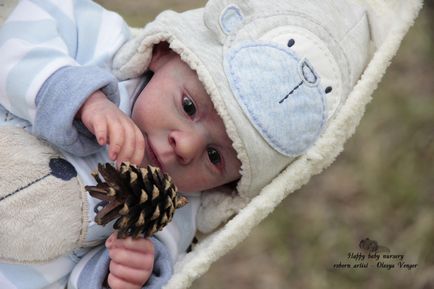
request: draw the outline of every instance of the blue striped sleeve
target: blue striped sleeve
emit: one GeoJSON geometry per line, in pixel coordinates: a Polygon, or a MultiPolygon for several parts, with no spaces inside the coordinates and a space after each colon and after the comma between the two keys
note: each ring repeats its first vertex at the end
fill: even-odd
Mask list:
{"type": "Polygon", "coordinates": [[[6,41],[10,39],[17,38],[21,39],[22,41],[34,44],[41,43],[48,41],[57,37],[57,31],[55,26],[53,26],[53,21],[46,19],[42,20],[30,21],[18,21],[5,23],[2,27],[0,37],[0,47],[3,46],[6,41]]]}
{"type": "Polygon", "coordinates": [[[70,273],[78,261],[79,260],[74,260],[72,256],[64,256],[45,263],[33,264],[16,264],[0,263],[0,289],[25,289],[64,288],[67,283],[70,273]]]}
{"type": "Polygon", "coordinates": [[[0,74],[0,104],[13,114],[34,124],[36,117],[36,113],[42,108],[36,107],[36,97],[47,79],[51,77],[56,71],[66,67],[92,66],[110,71],[113,56],[120,46],[131,37],[128,27],[124,21],[118,14],[106,10],[95,2],[88,0],[21,0],[0,30],[0,74]]]}

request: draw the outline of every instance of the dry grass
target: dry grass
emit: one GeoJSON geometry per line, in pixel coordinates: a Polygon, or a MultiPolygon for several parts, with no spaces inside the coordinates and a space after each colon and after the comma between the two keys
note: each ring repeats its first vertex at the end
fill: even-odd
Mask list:
{"type": "MultiPolygon", "coordinates": [[[[407,37],[384,79],[376,92],[356,133],[348,142],[345,150],[331,167],[300,190],[287,198],[241,245],[215,263],[207,274],[193,284],[194,289],[235,288],[240,289],[247,288],[252,289],[295,288],[318,289],[322,288],[423,289],[434,288],[434,162],[434,42],[432,38],[434,34],[433,5],[430,1],[407,37]],[[410,271],[396,268],[390,270],[374,268],[338,270],[333,268],[334,263],[347,261],[347,252],[358,251],[359,241],[367,236],[386,246],[395,254],[405,254],[405,261],[418,264],[417,268],[410,271]]],[[[203,5],[206,1],[134,1],[101,1],[105,6],[116,10],[126,17],[131,25],[141,26],[161,10],[170,7],[175,10],[183,10],[203,5]]]]}
{"type": "Polygon", "coordinates": [[[98,2],[108,9],[114,10],[126,18],[128,22],[131,26],[141,27],[154,18],[160,12],[167,9],[174,10],[179,12],[204,6],[206,2],[205,0],[175,0],[153,1],[118,0],[99,0],[98,2]]]}

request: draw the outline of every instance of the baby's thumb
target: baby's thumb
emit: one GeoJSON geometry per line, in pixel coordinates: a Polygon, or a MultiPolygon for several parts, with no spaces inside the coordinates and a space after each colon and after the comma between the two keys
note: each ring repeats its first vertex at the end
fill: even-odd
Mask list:
{"type": "Polygon", "coordinates": [[[109,238],[106,239],[105,244],[105,245],[107,249],[111,249],[112,245],[113,247],[114,237],[114,233],[112,233],[109,238]]]}

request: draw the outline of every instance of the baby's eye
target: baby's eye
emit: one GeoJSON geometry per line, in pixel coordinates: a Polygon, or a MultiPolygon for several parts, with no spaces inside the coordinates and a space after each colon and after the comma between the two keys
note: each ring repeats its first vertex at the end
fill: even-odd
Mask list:
{"type": "Polygon", "coordinates": [[[182,105],[185,112],[190,116],[194,116],[196,112],[196,108],[194,103],[193,102],[189,97],[185,96],[184,96],[182,100],[182,105]]]}
{"type": "Polygon", "coordinates": [[[218,151],[215,149],[211,147],[210,146],[207,150],[208,156],[212,164],[213,163],[215,165],[219,165],[221,162],[221,157],[218,151]]]}

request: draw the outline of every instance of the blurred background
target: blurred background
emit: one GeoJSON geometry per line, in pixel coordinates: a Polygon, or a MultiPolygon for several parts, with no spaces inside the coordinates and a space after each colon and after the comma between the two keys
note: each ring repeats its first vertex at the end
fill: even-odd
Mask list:
{"type": "MultiPolygon", "coordinates": [[[[206,275],[193,283],[193,289],[248,289],[300,288],[305,289],[335,288],[406,289],[412,288],[425,289],[434,288],[434,1],[427,0],[421,14],[407,36],[376,92],[357,131],[347,143],[344,151],[330,167],[320,175],[312,178],[308,185],[288,196],[272,214],[254,230],[246,240],[212,266],[206,275]],[[400,269],[396,261],[391,261],[396,267],[389,270],[375,267],[376,261],[369,261],[371,268],[359,269],[335,269],[332,265],[340,262],[354,264],[359,263],[347,258],[348,252],[359,252],[359,241],[369,238],[390,249],[390,254],[403,254],[405,263],[418,264],[413,270],[400,269]]],[[[131,26],[141,27],[165,8],[180,11],[205,5],[205,0],[172,0],[150,1],[122,0],[97,0],[104,6],[121,14],[131,26]]]]}

